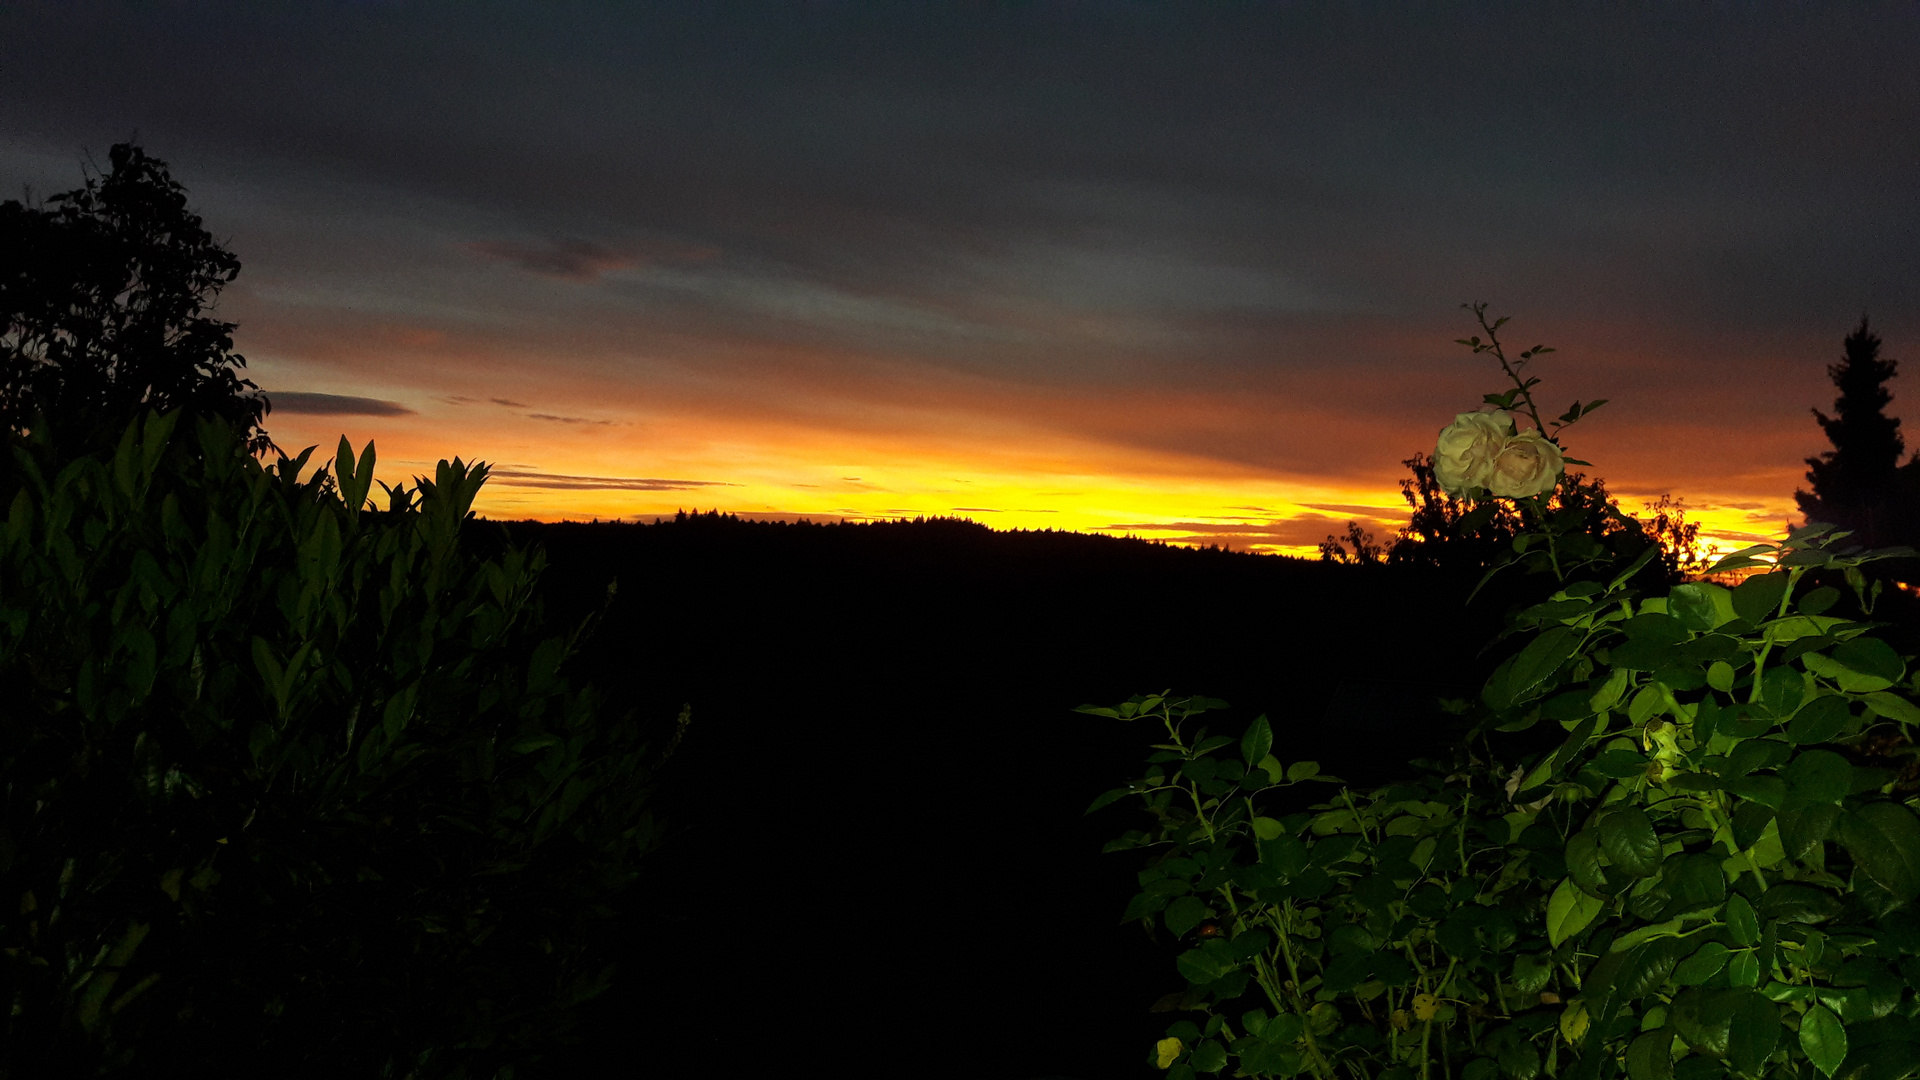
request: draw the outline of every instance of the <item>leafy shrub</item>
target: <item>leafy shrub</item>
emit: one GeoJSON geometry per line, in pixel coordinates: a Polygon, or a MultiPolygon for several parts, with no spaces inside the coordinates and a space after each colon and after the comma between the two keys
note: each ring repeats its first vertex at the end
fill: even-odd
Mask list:
{"type": "Polygon", "coordinates": [[[1546,564],[1560,587],[1513,617],[1503,640],[1518,645],[1485,682],[1469,739],[1452,762],[1408,782],[1303,805],[1291,788],[1332,781],[1308,761],[1283,765],[1264,717],[1236,738],[1204,727],[1211,700],[1146,696],[1093,714],[1156,721],[1166,729],[1142,779],[1101,796],[1090,810],[1137,796],[1153,821],[1108,846],[1154,852],[1124,916],[1158,924],[1190,946],[1176,960],[1187,987],[1173,1003],[1200,1016],[1172,1024],[1151,1059],[1176,1079],[1197,1073],[1366,1080],[1535,1080],[1540,1077],[1714,1080],[1729,1075],[1901,1080],[1920,1064],[1920,821],[1911,808],[1911,775],[1883,751],[1920,721],[1920,675],[1877,635],[1862,564],[1906,551],[1861,552],[1822,524],[1721,559],[1715,572],[1751,574],[1735,588],[1695,581],[1648,594],[1632,584],[1654,551],[1621,568],[1555,531],[1578,523],[1542,513],[1545,497],[1516,501],[1530,528],[1515,544],[1516,558],[1546,564]],[[1858,617],[1833,614],[1845,596],[1831,585],[1799,590],[1812,571],[1850,583],[1858,617]],[[1565,732],[1540,753],[1514,752],[1556,725],[1565,732]]]}
{"type": "Polygon", "coordinates": [[[264,467],[247,454],[246,434],[210,420],[182,438],[173,414],[138,420],[113,449],[64,461],[43,429],[13,444],[0,472],[0,702],[0,760],[6,780],[0,872],[5,1061],[16,1075],[86,1072],[506,1076],[566,1030],[573,1007],[608,985],[593,937],[656,831],[644,808],[652,758],[634,731],[564,673],[576,635],[541,632],[535,590],[543,556],[516,548],[484,560],[462,546],[471,503],[487,468],[442,461],[434,478],[388,490],[387,510],[367,509],[374,455],[341,444],[334,469],[299,479],[310,453],[264,467]]]}

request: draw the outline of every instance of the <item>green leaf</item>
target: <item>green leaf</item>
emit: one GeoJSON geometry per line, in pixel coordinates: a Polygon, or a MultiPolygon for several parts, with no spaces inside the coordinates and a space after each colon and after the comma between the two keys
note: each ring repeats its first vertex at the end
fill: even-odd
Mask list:
{"type": "Polygon", "coordinates": [[[1651,759],[1637,751],[1626,749],[1613,749],[1604,751],[1593,760],[1590,767],[1596,772],[1613,779],[1623,779],[1645,773],[1651,759]]]}
{"type": "Polygon", "coordinates": [[[1562,881],[1549,900],[1547,911],[1547,923],[1550,944],[1555,947],[1584,930],[1606,905],[1604,901],[1581,890],[1570,879],[1562,881]]]}
{"type": "Polygon", "coordinates": [[[1524,993],[1537,993],[1545,987],[1553,974],[1551,963],[1529,954],[1522,954],[1515,957],[1510,974],[1510,980],[1514,987],[1524,993]]]}
{"type": "Polygon", "coordinates": [[[1285,877],[1292,877],[1307,869],[1309,862],[1309,851],[1306,845],[1296,837],[1283,834],[1271,839],[1263,839],[1258,843],[1259,859],[1262,864],[1269,866],[1285,877]]]}
{"type": "Polygon", "coordinates": [[[1809,566],[1823,566],[1832,562],[1833,556],[1827,551],[1815,547],[1787,552],[1777,560],[1777,565],[1784,567],[1809,566]]]}
{"type": "Polygon", "coordinates": [[[1920,708],[1904,698],[1886,691],[1877,691],[1866,694],[1865,701],[1867,706],[1874,714],[1911,726],[1920,725],[1920,708]]]}
{"type": "Polygon", "coordinates": [[[1787,728],[1787,736],[1796,743],[1803,745],[1829,742],[1839,735],[1852,717],[1846,698],[1824,693],[1810,700],[1795,713],[1787,728]]]}
{"type": "Polygon", "coordinates": [[[1256,816],[1250,820],[1250,825],[1257,839],[1262,840],[1274,840],[1284,834],[1284,828],[1280,822],[1272,818],[1261,816],[1256,816]]]}
{"type": "Polygon", "coordinates": [[[1618,589],[1650,562],[1660,553],[1659,545],[1650,545],[1637,558],[1624,569],[1617,573],[1610,583],[1607,591],[1611,592],[1618,589]]]}
{"type": "Polygon", "coordinates": [[[1765,923],[1783,922],[1806,924],[1819,923],[1831,918],[1841,910],[1841,904],[1821,888],[1798,882],[1779,882],[1760,895],[1757,911],[1757,918],[1765,923]]]}
{"type": "Polygon", "coordinates": [[[1667,870],[1667,886],[1671,896],[1669,903],[1657,916],[1661,919],[1669,919],[1688,913],[1717,908],[1727,899],[1725,875],[1719,858],[1709,853],[1693,853],[1679,857],[1667,870]]]}
{"type": "Polygon", "coordinates": [[[1826,840],[1840,816],[1841,808],[1833,803],[1817,803],[1783,810],[1779,816],[1779,835],[1784,856],[1797,859],[1803,858],[1818,844],[1826,840]]]}
{"type": "Polygon", "coordinates": [[[1513,1080],[1534,1080],[1540,1073],[1542,1063],[1538,1051],[1530,1042],[1523,1040],[1513,1040],[1501,1046],[1496,1056],[1502,1069],[1513,1080]]]}
{"type": "Polygon", "coordinates": [[[1690,942],[1676,936],[1655,937],[1635,950],[1631,962],[1623,966],[1615,980],[1614,987],[1615,1000],[1624,1006],[1654,991],[1667,982],[1679,963],[1690,951],[1690,942]]]}
{"type": "Polygon", "coordinates": [[[1627,1054],[1627,1068],[1629,1080],[1672,1080],[1674,1073],[1671,1053],[1672,1033],[1664,1029],[1639,1034],[1629,1046],[1627,1054]]]}
{"type": "Polygon", "coordinates": [[[1633,640],[1657,646],[1673,646],[1689,640],[1690,632],[1686,625],[1678,619],[1666,613],[1647,611],[1619,624],[1619,629],[1633,640]]]}
{"type": "Polygon", "coordinates": [[[1752,946],[1760,943],[1761,935],[1757,914],[1749,903],[1742,895],[1734,894],[1727,899],[1725,917],[1729,934],[1739,946],[1752,946]]]}
{"type": "Polygon", "coordinates": [[[1825,1076],[1832,1077],[1848,1055],[1848,1038],[1845,1028],[1834,1014],[1823,1006],[1815,1005],[1804,1014],[1801,1020],[1799,1039],[1800,1046],[1814,1066],[1825,1076]]]}
{"type": "Polygon", "coordinates": [[[1496,711],[1503,711],[1513,704],[1514,698],[1509,685],[1510,676],[1518,658],[1517,654],[1502,661],[1488,678],[1481,691],[1481,697],[1488,707],[1496,711]]]}
{"type": "Polygon", "coordinates": [[[1510,701],[1522,701],[1537,687],[1552,675],[1576,650],[1584,639],[1584,631],[1571,627],[1562,626],[1551,628],[1543,632],[1527,645],[1516,657],[1506,679],[1506,695],[1510,701]]]}
{"type": "Polygon", "coordinates": [[[1731,955],[1727,967],[1729,985],[1748,989],[1757,985],[1759,977],[1759,962],[1754,952],[1744,950],[1731,955]]]}
{"type": "Polygon", "coordinates": [[[1830,751],[1816,749],[1803,752],[1793,759],[1781,773],[1788,787],[1781,809],[1785,812],[1816,803],[1838,803],[1849,793],[1852,777],[1852,766],[1846,759],[1830,751]]]}
{"type": "Polygon", "coordinates": [[[1775,767],[1786,762],[1792,754],[1792,748],[1786,743],[1770,739],[1749,739],[1740,743],[1727,755],[1728,764],[1720,770],[1726,776],[1743,776],[1757,770],[1775,767]]]}
{"type": "Polygon", "coordinates": [[[1708,667],[1707,678],[1708,685],[1717,691],[1726,692],[1730,691],[1736,678],[1736,673],[1733,667],[1725,661],[1715,661],[1708,667]]]}
{"type": "Polygon", "coordinates": [[[1272,945],[1272,937],[1267,931],[1257,928],[1241,933],[1230,942],[1230,954],[1235,958],[1241,960],[1249,960],[1266,951],[1272,945]]]}
{"type": "Polygon", "coordinates": [[[1738,616],[1755,625],[1774,617],[1791,579],[1791,574],[1782,571],[1749,577],[1732,591],[1732,604],[1738,616]]]}
{"type": "Polygon", "coordinates": [[[1762,681],[1763,702],[1775,716],[1782,717],[1788,716],[1801,705],[1806,695],[1805,676],[1789,666],[1782,665],[1773,667],[1766,671],[1762,681]]]}
{"type": "Polygon", "coordinates": [[[1838,824],[1838,839],[1853,857],[1857,867],[1899,901],[1907,902],[1920,895],[1920,822],[1903,804],[1887,801],[1869,802],[1843,813],[1838,824]]]}
{"type": "Polygon", "coordinates": [[[1214,982],[1232,971],[1237,965],[1231,960],[1203,949],[1192,949],[1183,953],[1177,958],[1176,965],[1180,973],[1192,983],[1203,985],[1214,982]]]}
{"type": "Polygon", "coordinates": [[[1597,831],[1590,828],[1582,830],[1569,839],[1564,852],[1564,859],[1570,875],[1570,881],[1581,890],[1593,896],[1603,898],[1612,894],[1600,863],[1602,851],[1597,831]]]}
{"type": "Polygon", "coordinates": [[[1661,864],[1661,840],[1648,816],[1637,807],[1628,806],[1613,810],[1602,821],[1599,828],[1600,846],[1613,866],[1634,877],[1648,877],[1658,872],[1661,864]]]}
{"type": "Polygon", "coordinates": [[[1745,1073],[1757,1075],[1778,1045],[1783,1029],[1777,1005],[1761,994],[1749,990],[1739,993],[1734,1006],[1728,1044],[1729,1057],[1736,1068],[1745,1073]]]}
{"type": "Polygon", "coordinates": [[[1668,611],[1690,629],[1699,632],[1709,631],[1735,618],[1729,590],[1709,583],[1689,583],[1676,586],[1670,591],[1668,598],[1668,611]]]}
{"type": "Polygon", "coordinates": [[[1767,638],[1777,644],[1813,639],[1809,644],[1800,647],[1800,651],[1832,643],[1826,635],[1845,621],[1829,617],[1800,615],[1781,618],[1768,623],[1766,630],[1767,638]]]}
{"type": "Polygon", "coordinates": [[[1676,967],[1673,977],[1674,981],[1683,986],[1699,985],[1709,980],[1726,966],[1730,951],[1726,945],[1718,942],[1707,942],[1699,947],[1695,952],[1676,967]]]}
{"type": "Polygon", "coordinates": [[[1606,682],[1589,700],[1589,707],[1594,712],[1601,712],[1613,708],[1622,697],[1629,683],[1631,673],[1627,668],[1616,667],[1611,672],[1606,682]]]}
{"type": "Polygon", "coordinates": [[[1784,802],[1787,789],[1786,781],[1776,776],[1737,777],[1726,781],[1720,786],[1744,799],[1749,799],[1775,809],[1779,809],[1784,802]]]}
{"type": "Polygon", "coordinates": [[[1592,716],[1575,726],[1557,750],[1534,767],[1521,782],[1518,791],[1527,791],[1546,783],[1556,775],[1584,749],[1600,721],[1600,717],[1592,716]]]}
{"type": "Polygon", "coordinates": [[[1288,780],[1292,782],[1298,782],[1306,780],[1318,775],[1320,771],[1320,767],[1317,762],[1307,761],[1299,761],[1288,767],[1286,774],[1288,780]]]}
{"type": "Polygon", "coordinates": [[[1227,1051],[1215,1040],[1209,1039],[1196,1046],[1189,1057],[1189,1064],[1196,1072],[1207,1073],[1219,1073],[1228,1063],[1227,1051]]]}
{"type": "Polygon", "coordinates": [[[1832,607],[1841,597],[1840,591],[1830,586],[1823,586],[1813,590],[1798,600],[1795,607],[1804,614],[1814,616],[1821,615],[1832,607]]]}
{"type": "Polygon", "coordinates": [[[1681,1038],[1691,1047],[1708,1057],[1725,1058],[1729,1049],[1729,1040],[1739,991],[1690,988],[1675,996],[1669,1010],[1669,1022],[1681,1038]]]}
{"type": "Polygon", "coordinates": [[[1857,637],[1834,648],[1830,658],[1846,667],[1862,674],[1885,679],[1890,683],[1897,683],[1905,672],[1905,665],[1896,652],[1886,642],[1870,637],[1857,637]]]}
{"type": "Polygon", "coordinates": [[[1765,832],[1766,826],[1775,818],[1775,812],[1763,804],[1744,800],[1735,810],[1731,824],[1736,850],[1744,851],[1753,846],[1765,832]]]}
{"type": "Polygon", "coordinates": [[[1173,900],[1168,906],[1164,914],[1164,921],[1167,929],[1177,937],[1183,937],[1208,917],[1209,912],[1204,902],[1198,897],[1191,895],[1184,895],[1173,900]]]}
{"type": "Polygon", "coordinates": [[[1826,655],[1816,652],[1807,652],[1799,658],[1809,672],[1836,682],[1842,690],[1851,693],[1865,693],[1884,690],[1893,685],[1892,681],[1877,675],[1861,673],[1826,655]]]}
{"type": "Polygon", "coordinates": [[[1241,739],[1241,750],[1243,759],[1248,766],[1254,766],[1267,756],[1271,748],[1273,740],[1272,731],[1266,716],[1263,714],[1255,718],[1241,739]]]}

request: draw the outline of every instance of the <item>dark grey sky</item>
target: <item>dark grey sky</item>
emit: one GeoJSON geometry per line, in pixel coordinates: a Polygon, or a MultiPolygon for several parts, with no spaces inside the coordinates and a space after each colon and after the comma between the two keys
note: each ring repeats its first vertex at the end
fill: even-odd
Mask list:
{"type": "MultiPolygon", "coordinates": [[[[267,389],[394,400],[417,434],[475,429],[448,398],[528,402],[512,416],[608,422],[628,454],[668,453],[636,433],[672,429],[677,459],[710,470],[687,445],[738,446],[741,438],[921,448],[928,460],[1011,439],[1062,440],[1179,472],[1214,468],[1391,497],[1399,462],[1498,380],[1459,349],[1463,299],[1491,299],[1524,337],[1560,347],[1543,371],[1555,410],[1573,397],[1613,399],[1572,440],[1619,488],[1680,493],[1777,517],[1819,435],[1805,410],[1832,398],[1822,370],[1863,310],[1901,359],[1920,330],[1920,6],[1896,5],[715,4],[631,5],[14,3],[0,9],[0,186],[73,187],[80,160],[137,130],[247,266],[226,305],[267,389]]],[[[541,459],[554,472],[594,454],[570,443],[541,459]]]]}

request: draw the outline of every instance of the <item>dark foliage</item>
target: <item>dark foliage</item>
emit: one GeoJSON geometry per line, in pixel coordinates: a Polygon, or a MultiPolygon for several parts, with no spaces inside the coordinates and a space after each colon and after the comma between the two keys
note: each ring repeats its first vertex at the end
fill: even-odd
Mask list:
{"type": "Polygon", "coordinates": [[[0,461],[0,702],[0,766],[7,780],[0,820],[1,1060],[5,1075],[502,1076],[551,1048],[610,975],[603,943],[614,902],[655,833],[644,808],[650,761],[632,718],[615,718],[568,675],[576,635],[543,633],[534,591],[544,563],[539,553],[497,544],[494,558],[476,556],[468,508],[486,470],[443,461],[434,480],[391,490],[386,511],[363,509],[372,479],[371,447],[357,463],[343,441],[335,473],[298,478],[307,456],[262,468],[237,432],[213,420],[176,435],[177,413],[129,428],[117,448],[69,460],[42,426],[0,461]]]}
{"type": "Polygon", "coordinates": [[[111,148],[109,172],[33,207],[12,199],[0,204],[0,427],[16,433],[36,426],[36,414],[44,414],[73,446],[110,441],[140,412],[181,410],[222,419],[247,433],[249,448],[260,454],[272,446],[261,424],[268,404],[239,373],[246,361],[232,349],[233,324],[209,316],[219,291],[238,274],[240,262],[208,233],[164,163],[129,143],[111,148]]]}

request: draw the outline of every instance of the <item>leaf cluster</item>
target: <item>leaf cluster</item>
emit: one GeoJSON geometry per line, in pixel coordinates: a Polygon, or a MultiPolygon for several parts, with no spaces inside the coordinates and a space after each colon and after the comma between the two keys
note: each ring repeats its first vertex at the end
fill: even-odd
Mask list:
{"type": "Polygon", "coordinates": [[[356,457],[343,438],[335,462],[301,478],[311,452],[264,466],[250,455],[244,432],[205,418],[183,434],[176,413],[140,418],[111,449],[68,459],[44,428],[12,443],[0,471],[0,701],[0,764],[7,781],[0,810],[0,1046],[9,1072],[44,1075],[177,1069],[236,1075],[325,1067],[336,1075],[488,1076],[538,1055],[610,977],[592,942],[656,831],[644,805],[655,754],[567,671],[577,634],[543,631],[535,592],[544,557],[516,548],[487,559],[472,553],[470,507],[487,468],[442,460],[433,478],[385,489],[385,508],[373,508],[373,446],[356,457]]]}
{"type": "MultiPolygon", "coordinates": [[[[1195,779],[1230,737],[1164,744],[1144,780],[1109,796],[1140,795],[1160,826],[1121,841],[1156,852],[1125,917],[1154,920],[1192,944],[1176,965],[1188,984],[1175,1003],[1204,1015],[1174,1024],[1153,1054],[1170,1075],[1434,1077],[1603,1080],[1624,1070],[1633,1080],[1807,1074],[1900,1080],[1920,1065],[1920,826],[1897,768],[1875,751],[1883,734],[1920,724],[1915,675],[1866,619],[1839,616],[1837,588],[1795,589],[1812,568],[1856,574],[1862,563],[1903,553],[1847,550],[1843,535],[1815,527],[1722,560],[1716,570],[1761,570],[1734,588],[1698,581],[1647,597],[1628,586],[1634,567],[1605,583],[1579,582],[1520,613],[1508,638],[1514,650],[1484,685],[1477,730],[1487,749],[1414,781],[1282,813],[1261,806],[1275,776],[1211,792],[1195,779]],[[1555,746],[1503,767],[1495,738],[1553,724],[1565,733],[1555,746]]],[[[1258,721],[1241,742],[1264,753],[1271,736],[1258,721]]]]}

